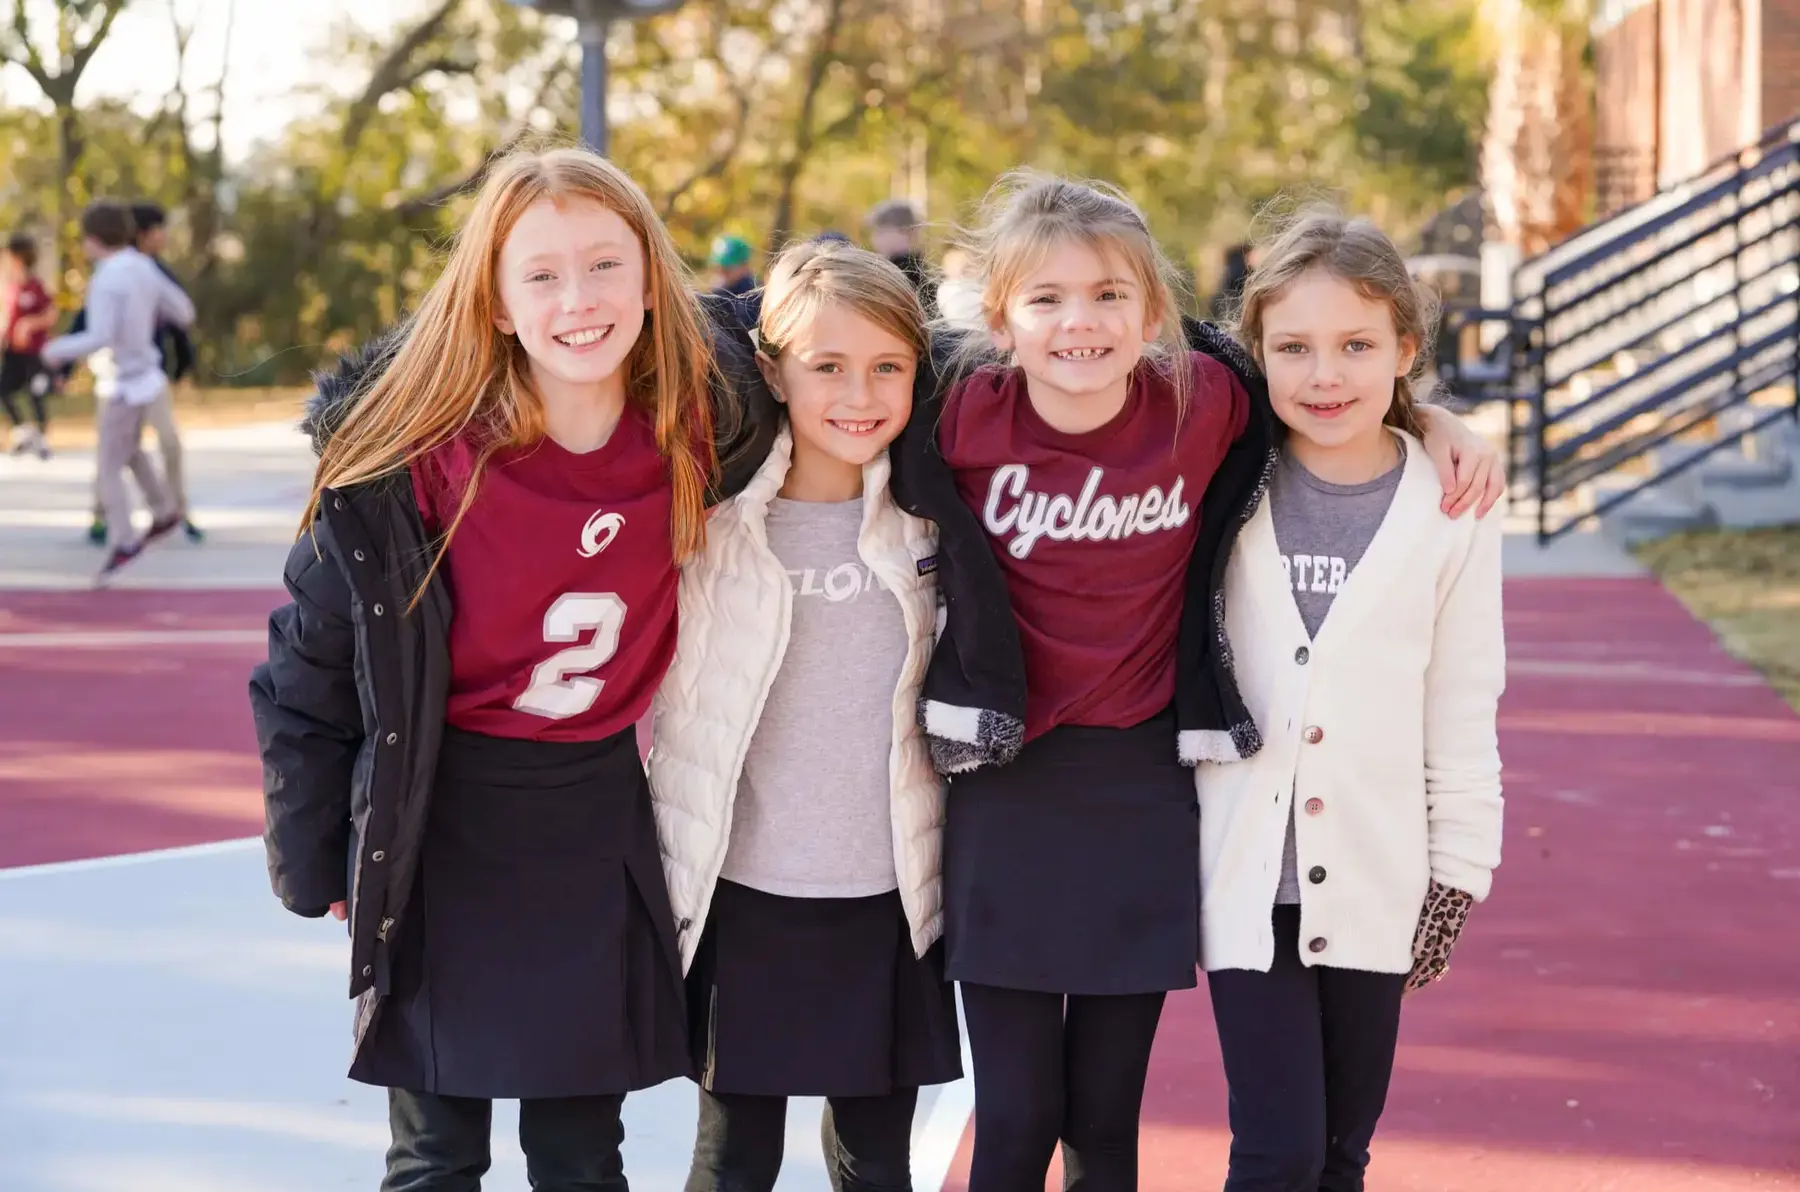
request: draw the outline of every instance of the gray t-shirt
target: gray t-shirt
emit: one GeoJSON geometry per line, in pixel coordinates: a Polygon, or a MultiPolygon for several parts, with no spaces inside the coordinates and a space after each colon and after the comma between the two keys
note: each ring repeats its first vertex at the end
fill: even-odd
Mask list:
{"type": "MultiPolygon", "coordinates": [[[[1331,484],[1313,475],[1285,452],[1270,484],[1268,496],[1278,548],[1297,608],[1310,638],[1316,636],[1338,592],[1363,555],[1385,517],[1404,471],[1398,464],[1379,477],[1358,485],[1331,484]]],[[[1280,905],[1300,903],[1293,812],[1291,808],[1276,903],[1280,905]]]]}
{"type": "Polygon", "coordinates": [[[738,788],[722,878],[766,892],[787,897],[863,897],[897,889],[890,807],[890,758],[895,693],[910,641],[899,601],[860,559],[857,546],[864,502],[797,502],[777,498],[770,505],[767,521],[768,544],[786,571],[794,594],[789,642],[748,749],[738,788]]]}

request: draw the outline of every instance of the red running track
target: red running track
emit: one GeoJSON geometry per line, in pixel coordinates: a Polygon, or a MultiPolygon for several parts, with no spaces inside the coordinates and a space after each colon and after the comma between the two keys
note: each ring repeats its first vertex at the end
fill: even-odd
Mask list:
{"type": "MultiPolygon", "coordinates": [[[[1371,1167],[1370,1192],[1758,1192],[1800,1189],[1800,739],[1800,720],[1651,580],[1531,580],[1509,583],[1507,620],[1514,671],[1501,715],[1509,803],[1507,851],[1491,900],[1477,911],[1448,980],[1409,1002],[1396,1080],[1371,1167]]],[[[252,836],[261,830],[260,787],[244,687],[275,592],[0,594],[0,867],[252,836]],[[243,641],[180,637],[93,648],[104,632],[238,634],[243,641]]],[[[1171,999],[1151,1073],[1142,1146],[1144,1192],[1190,1192],[1222,1184],[1227,1146],[1224,1090],[1204,991],[1171,999]]],[[[967,1140],[946,1189],[966,1190],[967,1140]]]]}
{"type": "Polygon", "coordinates": [[[246,692],[250,668],[267,653],[261,637],[268,612],[284,598],[280,591],[120,591],[0,593],[0,867],[127,853],[256,835],[261,832],[260,774],[246,692]]]}

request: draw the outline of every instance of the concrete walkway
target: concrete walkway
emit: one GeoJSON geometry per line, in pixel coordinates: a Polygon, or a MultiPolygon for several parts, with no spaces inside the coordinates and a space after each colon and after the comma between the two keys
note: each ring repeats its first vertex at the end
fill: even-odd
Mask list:
{"type": "MultiPolygon", "coordinates": [[[[280,586],[281,565],[309,491],[313,459],[305,438],[290,424],[274,423],[191,431],[183,438],[193,518],[209,535],[203,546],[193,546],[177,536],[156,546],[119,575],[114,588],[205,589],[280,586]]],[[[87,589],[102,561],[102,551],[86,543],[95,465],[90,451],[58,453],[51,461],[0,455],[0,589],[87,589]]],[[[140,529],[149,517],[139,510],[140,529]]]]}

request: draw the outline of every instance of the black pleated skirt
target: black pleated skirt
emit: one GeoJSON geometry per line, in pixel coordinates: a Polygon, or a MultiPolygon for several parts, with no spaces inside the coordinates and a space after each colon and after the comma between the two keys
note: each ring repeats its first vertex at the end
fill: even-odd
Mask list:
{"type": "Polygon", "coordinates": [[[513,1099],[626,1093],[691,1073],[680,966],[645,776],[631,729],[599,742],[562,743],[509,740],[447,729],[420,857],[418,882],[407,921],[397,927],[390,992],[377,1007],[349,1074],[360,1082],[445,1095],[513,1099]]]}
{"type": "Polygon", "coordinates": [[[896,1090],[951,1082],[962,1075],[954,989],[944,977],[941,940],[922,958],[915,956],[898,891],[863,898],[798,898],[778,896],[721,879],[715,891],[706,928],[687,979],[692,1047],[700,1084],[716,1093],[776,1096],[882,1096],[896,1090]]]}
{"type": "Polygon", "coordinates": [[[944,847],[947,971],[954,980],[1014,989],[1072,994],[1131,994],[1191,988],[1197,984],[1199,925],[1198,804],[1193,771],[1178,761],[1172,712],[1126,729],[1063,725],[1028,743],[1012,763],[952,777],[948,792],[944,847]]]}

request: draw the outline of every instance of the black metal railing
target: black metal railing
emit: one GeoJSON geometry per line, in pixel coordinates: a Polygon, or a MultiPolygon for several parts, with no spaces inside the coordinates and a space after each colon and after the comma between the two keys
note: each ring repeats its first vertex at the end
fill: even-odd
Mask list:
{"type": "Polygon", "coordinates": [[[1516,372],[1507,390],[1530,408],[1527,465],[1535,480],[1539,540],[1548,541],[1783,417],[1800,417],[1800,121],[1779,128],[1686,184],[1671,188],[1579,233],[1517,269],[1511,318],[1516,372]],[[1592,481],[1636,463],[1633,478],[1590,500],[1592,481]],[[1765,404],[1724,432],[1714,420],[1761,395],[1765,404]],[[1689,451],[1658,452],[1674,440],[1698,435],[1706,440],[1689,451]],[[1773,405],[1766,392],[1791,383],[1795,394],[1773,405]]]}

